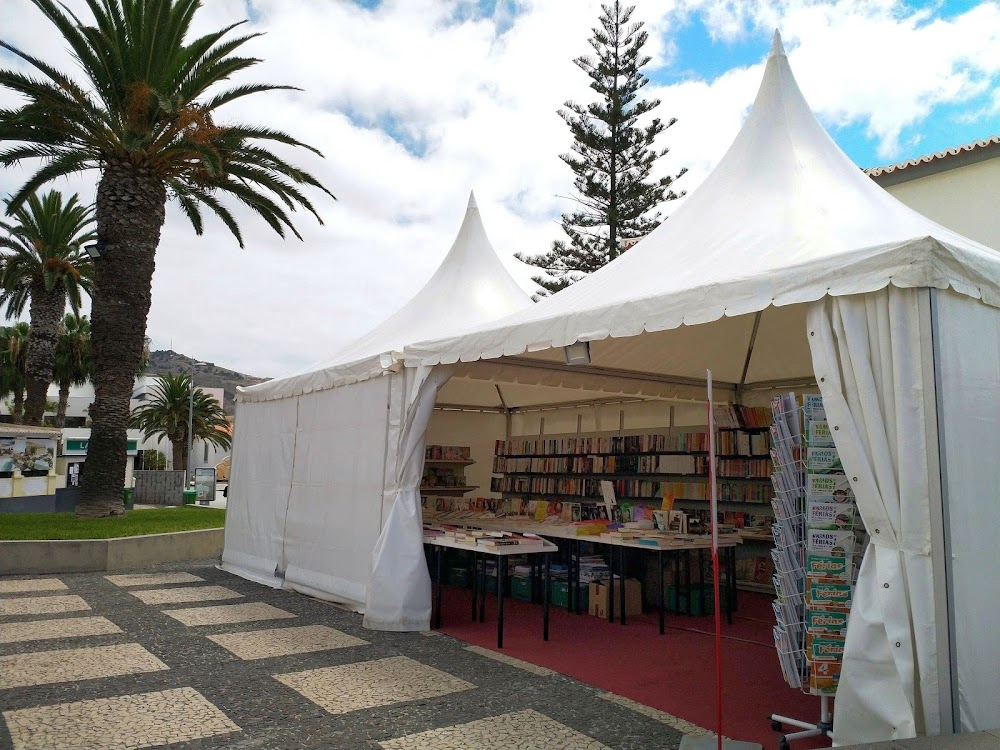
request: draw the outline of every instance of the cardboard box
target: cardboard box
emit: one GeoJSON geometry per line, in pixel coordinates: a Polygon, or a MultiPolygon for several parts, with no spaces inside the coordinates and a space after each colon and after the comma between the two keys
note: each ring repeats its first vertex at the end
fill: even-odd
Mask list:
{"type": "MultiPolygon", "coordinates": [[[[607,606],[607,581],[599,581],[590,583],[589,594],[589,605],[588,610],[591,615],[603,618],[608,617],[607,606]]],[[[626,617],[642,614],[642,588],[639,580],[628,578],[625,582],[625,611],[626,617]]],[[[616,618],[620,616],[621,608],[620,580],[615,578],[613,590],[614,609],[616,618]]]]}

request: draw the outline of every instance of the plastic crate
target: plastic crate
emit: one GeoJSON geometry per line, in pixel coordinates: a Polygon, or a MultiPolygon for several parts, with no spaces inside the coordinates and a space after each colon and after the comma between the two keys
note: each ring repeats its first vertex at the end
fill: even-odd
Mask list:
{"type": "Polygon", "coordinates": [[[469,573],[467,569],[463,567],[448,567],[446,574],[446,582],[448,585],[462,588],[469,588],[469,573]]]}
{"type": "Polygon", "coordinates": [[[668,596],[667,609],[673,612],[698,616],[714,614],[714,591],[712,585],[699,586],[694,584],[686,591],[682,589],[679,596],[676,588],[672,585],[668,587],[668,596]],[[702,590],[704,590],[704,598],[705,610],[702,612],[702,590]]]}
{"type": "MultiPolygon", "coordinates": [[[[570,585],[568,580],[553,580],[550,584],[550,602],[552,605],[565,608],[569,608],[569,595],[570,585]]],[[[578,608],[582,611],[587,611],[589,606],[589,586],[583,582],[578,585],[578,608]]]]}
{"type": "Polygon", "coordinates": [[[524,576],[512,576],[510,592],[511,596],[515,599],[526,601],[532,601],[532,581],[530,577],[524,576]]]}

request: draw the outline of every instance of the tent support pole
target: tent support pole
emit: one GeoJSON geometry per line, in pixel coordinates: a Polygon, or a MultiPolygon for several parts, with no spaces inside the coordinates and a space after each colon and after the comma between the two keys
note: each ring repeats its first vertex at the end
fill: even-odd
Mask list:
{"type": "MultiPolygon", "coordinates": [[[[956,629],[953,580],[950,562],[953,549],[945,443],[941,369],[942,360],[937,289],[930,288],[921,303],[921,312],[927,316],[931,353],[930,374],[934,386],[933,395],[925,387],[925,404],[933,398],[934,430],[928,441],[928,468],[931,474],[929,485],[931,500],[931,536],[933,558],[942,562],[933,568],[935,614],[938,660],[939,708],[942,734],[961,732],[957,654],[955,638],[956,629]],[[932,476],[937,473],[937,482],[932,476]]],[[[925,359],[925,378],[927,364],[925,359]]]]}
{"type": "Polygon", "coordinates": [[[743,391],[766,390],[784,390],[789,388],[802,387],[815,387],[817,384],[815,375],[805,375],[800,377],[757,382],[744,385],[743,391]]]}
{"type": "Polygon", "coordinates": [[[743,395],[747,376],[763,311],[758,311],[755,315],[753,326],[747,350],[745,361],[740,380],[735,389],[735,404],[742,404],[743,395]]]}
{"type": "MultiPolygon", "coordinates": [[[[582,373],[609,377],[618,379],[649,382],[673,385],[681,385],[705,388],[708,382],[704,379],[663,375],[589,365],[585,366],[571,365],[545,360],[535,360],[522,357],[505,357],[495,360],[491,360],[503,365],[562,372],[582,373]]],[[[736,384],[732,382],[720,381],[713,381],[715,387],[732,390],[736,389],[736,384]]]]}
{"type": "Polygon", "coordinates": [[[499,384],[495,384],[496,391],[500,400],[505,418],[505,440],[510,440],[512,427],[512,415],[511,410],[508,406],[499,384]]]}

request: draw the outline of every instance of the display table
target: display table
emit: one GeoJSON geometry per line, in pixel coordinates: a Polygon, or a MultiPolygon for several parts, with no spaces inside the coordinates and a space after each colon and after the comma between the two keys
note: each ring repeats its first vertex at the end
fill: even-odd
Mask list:
{"type": "MultiPolygon", "coordinates": [[[[704,555],[711,552],[711,539],[708,535],[684,539],[665,539],[655,546],[611,537],[607,534],[580,534],[578,526],[564,522],[541,522],[521,517],[469,517],[446,519],[428,519],[429,522],[473,529],[535,534],[539,536],[567,541],[569,545],[569,611],[579,612],[579,542],[608,546],[610,575],[613,582],[616,556],[620,559],[622,573],[625,566],[625,549],[637,549],[656,554],[657,562],[659,632],[665,634],[665,621],[664,562],[672,562],[674,589],[679,593],[683,589],[689,598],[691,590],[691,560],[697,554],[699,569],[703,569],[704,555]],[[682,576],[681,556],[687,556],[686,574],[682,576]],[[681,586],[684,577],[685,586],[681,586]]],[[[738,533],[719,535],[720,558],[727,581],[722,603],[725,607],[728,623],[732,625],[732,614],[736,609],[736,547],[743,541],[738,533]]],[[[614,601],[609,584],[607,608],[609,622],[615,619],[614,601]]],[[[703,584],[699,591],[701,611],[706,611],[706,596],[703,584]]],[[[624,575],[620,575],[619,582],[621,596],[620,601],[624,601],[624,575]]],[[[624,607],[620,607],[619,620],[624,625],[626,620],[624,607]]]]}
{"type": "Polygon", "coordinates": [[[423,542],[435,552],[436,583],[434,628],[439,628],[441,624],[441,600],[444,549],[455,549],[473,553],[472,615],[474,620],[484,621],[485,613],[486,584],[485,565],[486,556],[494,556],[497,561],[497,648],[503,648],[504,603],[508,560],[511,556],[543,554],[543,640],[548,641],[549,625],[549,610],[550,554],[559,550],[556,544],[543,540],[543,545],[517,545],[492,547],[462,542],[447,536],[425,536],[423,542]]]}

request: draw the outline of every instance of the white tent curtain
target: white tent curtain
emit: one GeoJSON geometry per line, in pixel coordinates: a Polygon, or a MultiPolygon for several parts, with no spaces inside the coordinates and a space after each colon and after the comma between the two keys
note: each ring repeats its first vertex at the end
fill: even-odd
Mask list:
{"type": "Polygon", "coordinates": [[[1000,489],[1000,465],[996,449],[1000,412],[1000,310],[951,292],[936,292],[940,429],[944,439],[943,463],[947,501],[946,523],[949,535],[947,563],[949,567],[948,587],[952,617],[952,661],[957,707],[956,731],[978,731],[1000,727],[1000,639],[996,634],[1000,604],[996,595],[1000,566],[995,530],[1000,489]]]}
{"type": "Polygon", "coordinates": [[[938,446],[928,444],[928,419],[936,419],[925,398],[933,389],[933,382],[924,382],[924,358],[931,357],[929,317],[921,307],[921,294],[926,302],[927,290],[888,288],[871,294],[828,298],[810,305],[807,326],[815,373],[842,463],[855,491],[858,507],[871,539],[860,569],[852,608],[834,719],[834,744],[845,745],[940,733],[939,685],[931,551],[930,480],[927,453],[938,446]]]}
{"type": "Polygon", "coordinates": [[[370,629],[396,631],[428,630],[430,624],[431,606],[431,585],[423,550],[419,485],[423,470],[425,436],[438,391],[451,376],[451,367],[407,368],[392,377],[389,411],[399,416],[390,416],[383,498],[393,498],[372,555],[372,573],[368,583],[364,626],[370,629]]]}
{"type": "Polygon", "coordinates": [[[296,398],[259,403],[238,402],[232,458],[231,477],[228,496],[222,569],[276,588],[281,588],[281,580],[276,573],[280,562],[286,509],[291,486],[298,414],[296,398]]]}
{"type": "Polygon", "coordinates": [[[285,518],[282,545],[282,568],[285,572],[284,586],[314,596],[346,603],[360,611],[365,602],[365,590],[371,570],[371,551],[380,532],[386,439],[386,416],[390,376],[384,376],[298,397],[299,411],[292,489],[285,518]]]}

